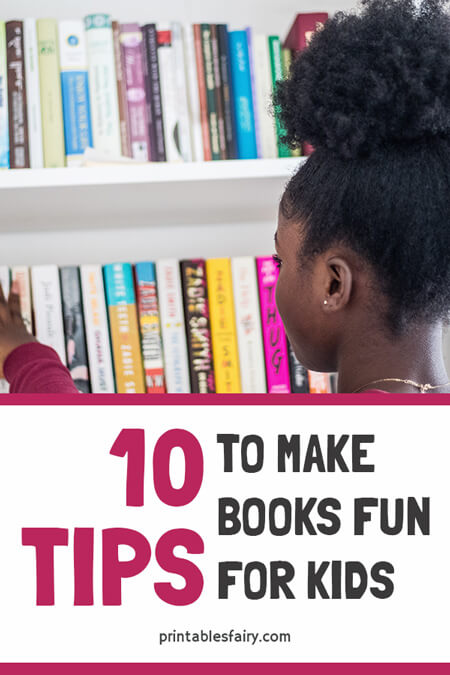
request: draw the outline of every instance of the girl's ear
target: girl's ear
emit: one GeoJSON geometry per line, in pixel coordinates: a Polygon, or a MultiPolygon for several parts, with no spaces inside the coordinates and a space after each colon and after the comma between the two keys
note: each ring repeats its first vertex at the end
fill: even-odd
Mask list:
{"type": "Polygon", "coordinates": [[[342,309],[347,305],[350,299],[352,289],[353,279],[351,268],[344,258],[337,256],[333,256],[325,260],[325,287],[323,308],[328,311],[334,311],[342,309]]]}

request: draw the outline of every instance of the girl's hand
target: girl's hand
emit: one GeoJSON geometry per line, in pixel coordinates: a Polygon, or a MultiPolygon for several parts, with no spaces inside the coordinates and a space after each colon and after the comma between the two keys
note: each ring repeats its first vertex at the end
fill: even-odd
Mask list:
{"type": "Polygon", "coordinates": [[[0,283],[0,377],[3,377],[3,366],[6,359],[11,352],[17,347],[23,344],[37,341],[35,337],[28,332],[21,315],[20,304],[20,297],[17,291],[17,285],[13,282],[8,300],[6,300],[0,283]]]}

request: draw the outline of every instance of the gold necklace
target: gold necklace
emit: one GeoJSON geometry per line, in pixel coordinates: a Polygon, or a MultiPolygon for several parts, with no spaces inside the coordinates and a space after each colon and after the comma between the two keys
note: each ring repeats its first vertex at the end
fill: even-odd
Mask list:
{"type": "Polygon", "coordinates": [[[428,383],[424,384],[421,384],[408,379],[394,378],[385,378],[372,381],[352,391],[351,393],[358,393],[363,389],[371,385],[383,382],[398,382],[405,383],[420,389],[420,393],[424,394],[425,393],[430,390],[444,387],[450,385],[450,381],[444,384],[438,385],[432,385],[428,383]]]}

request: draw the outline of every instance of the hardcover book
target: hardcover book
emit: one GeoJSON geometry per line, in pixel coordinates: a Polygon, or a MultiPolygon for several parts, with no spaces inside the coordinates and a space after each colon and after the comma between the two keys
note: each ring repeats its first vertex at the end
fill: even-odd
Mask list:
{"type": "Polygon", "coordinates": [[[8,99],[9,135],[10,163],[10,168],[29,168],[30,164],[29,157],[28,132],[26,97],[26,89],[24,55],[23,21],[8,21],[6,25],[7,65],[8,99]]]}
{"type": "Polygon", "coordinates": [[[178,261],[174,259],[163,259],[156,262],[157,283],[163,346],[166,385],[168,393],[190,393],[190,386],[189,369],[182,295],[180,269],[178,261]]]}
{"type": "MultiPolygon", "coordinates": [[[[269,36],[269,48],[271,67],[273,89],[278,81],[283,79],[283,72],[281,54],[281,44],[278,36],[269,36]]],[[[291,153],[289,147],[282,141],[283,131],[277,109],[274,108],[278,151],[278,157],[290,157],[291,153]]]]}
{"type": "Polygon", "coordinates": [[[219,142],[220,157],[223,161],[228,158],[225,130],[225,115],[222,84],[221,77],[220,58],[217,27],[215,24],[211,24],[211,47],[213,63],[215,94],[215,100],[217,115],[217,119],[219,142]]]}
{"type": "Polygon", "coordinates": [[[297,14],[296,18],[284,42],[283,46],[294,51],[301,51],[306,48],[309,44],[313,35],[316,31],[321,29],[328,18],[328,13],[318,12],[316,13],[301,13],[297,14]]]}
{"type": "Polygon", "coordinates": [[[255,74],[255,60],[254,55],[253,32],[252,28],[248,27],[246,29],[249,60],[249,67],[250,73],[252,94],[253,114],[254,122],[257,153],[258,158],[262,158],[261,139],[261,135],[259,113],[257,102],[255,74]]]}
{"type": "Polygon", "coordinates": [[[230,259],[226,258],[219,259],[210,259],[206,260],[207,285],[210,308],[210,320],[212,340],[214,369],[216,382],[216,393],[241,393],[240,372],[234,306],[230,259]]]}
{"type": "Polygon", "coordinates": [[[130,138],[127,101],[126,88],[120,43],[120,26],[118,21],[112,21],[112,25],[115,69],[117,86],[117,91],[119,114],[119,121],[121,144],[121,152],[124,157],[132,157],[130,138]]]}
{"type": "Polygon", "coordinates": [[[183,291],[184,310],[189,357],[191,389],[192,393],[215,393],[215,382],[213,366],[210,323],[209,318],[209,306],[207,292],[205,260],[199,259],[181,261],[181,272],[183,291]]]}
{"type": "Polygon", "coordinates": [[[100,265],[81,265],[80,274],[86,337],[88,353],[91,389],[93,393],[115,393],[115,385],[107,314],[102,269],[100,265]]]}
{"type": "Polygon", "coordinates": [[[212,47],[211,28],[211,24],[201,24],[200,28],[206,91],[206,101],[212,160],[221,160],[218,116],[216,102],[216,88],[212,47]]]}
{"type": "Polygon", "coordinates": [[[4,21],[0,21],[0,168],[9,168],[9,133],[8,110],[8,92],[7,67],[6,27],[4,21]]]}
{"type": "Polygon", "coordinates": [[[233,93],[235,112],[238,155],[239,159],[257,159],[257,149],[253,105],[253,101],[247,35],[245,31],[230,31],[229,36],[229,43],[233,93]]]}
{"type": "Polygon", "coordinates": [[[331,386],[330,375],[326,373],[321,373],[313,371],[308,371],[309,387],[310,393],[317,393],[321,394],[326,393],[332,393],[331,386]]]}
{"type": "Polygon", "coordinates": [[[131,265],[127,263],[106,264],[104,268],[105,287],[109,316],[110,331],[115,373],[117,393],[145,393],[145,386],[143,373],[137,312],[132,270],[131,265]]]}
{"type": "Polygon", "coordinates": [[[291,382],[291,389],[292,393],[309,393],[309,384],[308,371],[297,359],[291,345],[288,340],[289,363],[291,382]]]}
{"type": "Polygon", "coordinates": [[[181,157],[186,162],[192,161],[192,154],[190,124],[188,97],[185,66],[185,59],[183,37],[183,26],[178,22],[171,22],[171,29],[174,66],[174,80],[176,95],[176,106],[178,118],[177,134],[181,157]]]}
{"type": "Polygon", "coordinates": [[[188,24],[183,25],[183,37],[185,61],[185,73],[188,98],[190,125],[192,156],[194,161],[203,161],[204,157],[201,114],[200,112],[199,85],[197,72],[193,25],[188,24]]]}
{"type": "Polygon", "coordinates": [[[24,39],[24,56],[26,88],[26,97],[30,167],[38,169],[43,167],[43,152],[41,107],[40,90],[39,59],[37,37],[36,20],[32,18],[28,18],[23,21],[24,39]]]}
{"type": "Polygon", "coordinates": [[[20,300],[21,315],[25,325],[29,333],[33,333],[32,309],[31,290],[29,268],[25,266],[16,266],[11,268],[11,281],[16,284],[20,300]]]}
{"type": "Polygon", "coordinates": [[[158,46],[156,24],[148,24],[142,27],[143,37],[144,61],[144,76],[146,91],[147,116],[149,125],[149,133],[152,161],[166,161],[166,155],[164,133],[164,126],[161,95],[160,77],[158,55],[158,46]]]}
{"type": "Polygon", "coordinates": [[[72,266],[60,268],[60,275],[63,317],[67,360],[67,366],[78,390],[82,393],[87,393],[91,392],[90,385],[87,351],[80,283],[79,267],[72,266]]]}
{"type": "Polygon", "coordinates": [[[84,26],[81,20],[59,21],[59,46],[61,77],[61,84],[66,156],[68,166],[80,166],[83,154],[87,147],[93,147],[88,72],[87,56],[84,26]]]}
{"type": "Polygon", "coordinates": [[[226,145],[227,159],[237,159],[236,126],[234,112],[233,95],[231,79],[231,71],[229,45],[228,28],[226,24],[217,24],[217,35],[219,54],[223,105],[224,107],[224,122],[226,145]]]}
{"type": "Polygon", "coordinates": [[[151,262],[143,262],[135,264],[135,276],[142,351],[147,393],[165,393],[164,366],[163,360],[161,330],[156,283],[155,265],[151,262]]]}
{"type": "Polygon", "coordinates": [[[60,68],[58,50],[58,34],[56,21],[52,19],[38,19],[36,23],[38,44],[40,83],[41,113],[42,124],[44,167],[53,168],[65,166],[65,148],[61,91],[60,68]]]}
{"type": "Polygon", "coordinates": [[[42,265],[31,267],[31,276],[32,292],[34,315],[35,335],[40,342],[55,349],[64,365],[67,365],[62,312],[61,293],[58,267],[54,265],[42,265]]]}
{"type": "Polygon", "coordinates": [[[260,299],[261,314],[267,378],[267,393],[290,393],[290,380],[288,355],[286,338],[284,328],[275,303],[275,292],[278,275],[278,270],[274,261],[271,257],[257,257],[257,263],[258,279],[260,299]]]}
{"type": "Polygon", "coordinates": [[[170,24],[157,24],[157,31],[158,55],[163,120],[164,128],[164,135],[166,158],[167,162],[183,160],[179,139],[179,115],[177,101],[177,96],[175,74],[175,61],[170,24]]]}
{"type": "Polygon", "coordinates": [[[274,158],[278,157],[278,150],[275,123],[272,113],[272,95],[273,89],[270,58],[268,41],[266,36],[258,34],[254,36],[253,44],[255,69],[255,81],[256,97],[260,123],[261,143],[261,154],[263,158],[274,158]]]}

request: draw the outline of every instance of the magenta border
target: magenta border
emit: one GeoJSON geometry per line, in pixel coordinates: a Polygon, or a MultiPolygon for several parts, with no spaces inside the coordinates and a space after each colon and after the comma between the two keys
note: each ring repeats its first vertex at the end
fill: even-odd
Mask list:
{"type": "Polygon", "coordinates": [[[410,394],[360,393],[362,394],[9,394],[0,396],[0,405],[103,405],[162,406],[231,405],[240,406],[257,405],[306,406],[329,405],[382,405],[386,406],[397,405],[438,405],[445,406],[450,405],[450,394],[434,394],[430,395],[410,394]]]}
{"type": "Polygon", "coordinates": [[[296,673],[303,675],[322,675],[329,672],[335,675],[374,675],[375,673],[403,675],[412,675],[425,674],[429,672],[448,675],[450,664],[446,663],[28,663],[0,663],[0,667],[2,675],[29,673],[40,675],[67,673],[71,675],[75,673],[115,675],[119,673],[137,675],[160,673],[167,675],[196,675],[200,674],[229,675],[231,668],[236,675],[252,673],[259,675],[271,675],[275,672],[296,673]]]}

